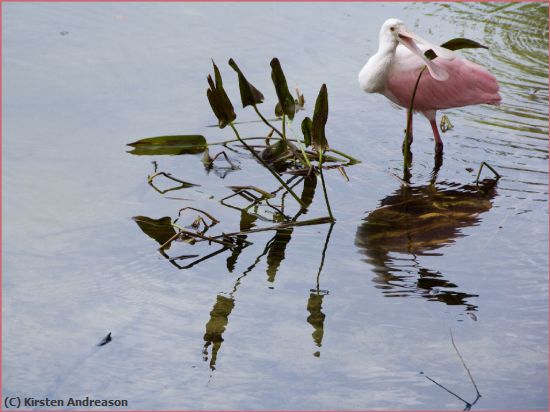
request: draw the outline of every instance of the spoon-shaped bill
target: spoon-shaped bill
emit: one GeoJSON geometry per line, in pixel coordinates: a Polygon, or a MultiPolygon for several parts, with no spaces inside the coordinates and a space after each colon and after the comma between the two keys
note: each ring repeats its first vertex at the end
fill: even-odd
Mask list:
{"type": "MultiPolygon", "coordinates": [[[[402,27],[399,31],[398,36],[399,42],[424,61],[432,77],[439,81],[446,81],[449,77],[448,72],[433,61],[427,58],[417,45],[416,42],[425,44],[437,54],[437,50],[445,50],[437,46],[433,46],[413,33],[409,32],[402,27]]],[[[444,55],[448,56],[450,55],[446,54],[444,55]]]]}

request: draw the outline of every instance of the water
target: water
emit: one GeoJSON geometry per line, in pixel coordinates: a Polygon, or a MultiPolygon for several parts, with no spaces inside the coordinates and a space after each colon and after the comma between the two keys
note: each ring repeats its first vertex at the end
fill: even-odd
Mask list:
{"type": "MultiPolygon", "coordinates": [[[[476,394],[452,345],[449,329],[482,394],[474,409],[548,409],[547,329],[548,219],[548,6],[543,4],[268,4],[8,4],[3,5],[3,395],[60,398],[88,396],[103,399],[128,399],[130,409],[461,409],[466,405],[427,379],[426,375],[472,403],[476,394]],[[220,65],[230,97],[238,104],[235,73],[224,63],[231,56],[267,98],[261,110],[269,116],[276,100],[269,75],[271,57],[280,58],[291,88],[297,85],[306,97],[306,113],[310,113],[321,83],[328,84],[330,112],[326,132],[333,147],[343,149],[364,162],[347,169],[349,184],[335,171],[325,174],[336,223],[248,235],[252,245],[234,253],[224,251],[183,271],[157,253],[159,243],[143,233],[132,217],[175,218],[180,207],[191,206],[207,210],[222,222],[208,231],[212,234],[274,224],[267,210],[255,216],[220,205],[219,200],[231,193],[225,186],[253,184],[269,191],[277,187],[267,172],[243,154],[228,152],[243,168],[237,172],[205,172],[199,156],[129,156],[125,144],[144,137],[181,133],[204,134],[210,142],[232,137],[230,131],[207,127],[215,122],[205,97],[205,76],[211,72],[211,56],[220,65]],[[455,127],[444,135],[445,155],[435,185],[430,185],[434,163],[430,126],[423,118],[416,118],[411,187],[401,187],[402,162],[400,148],[405,116],[379,96],[366,95],[358,88],[356,74],[376,48],[378,28],[387,17],[399,17],[422,36],[441,42],[461,35],[489,45],[490,51],[473,50],[462,53],[493,71],[501,83],[501,107],[471,107],[446,111],[455,127]],[[200,186],[159,194],[145,182],[156,160],[158,169],[200,186]],[[496,168],[504,177],[481,197],[472,184],[482,160],[496,168]],[[110,331],[114,340],[101,347],[94,346],[110,331]]],[[[327,215],[319,184],[306,219],[327,215]]],[[[178,243],[165,252],[169,255],[215,253],[217,246],[191,250],[178,243]]],[[[245,124],[239,129],[244,136],[265,133],[259,124],[245,124]]],[[[238,121],[254,120],[251,110],[238,110],[238,121]]],[[[291,128],[298,134],[302,111],[291,128]]],[[[158,182],[164,189],[175,182],[158,182]]]]}

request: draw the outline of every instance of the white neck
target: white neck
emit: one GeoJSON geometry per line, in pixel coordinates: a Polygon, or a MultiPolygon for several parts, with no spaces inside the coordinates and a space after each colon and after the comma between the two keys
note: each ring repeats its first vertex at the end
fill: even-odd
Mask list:
{"type": "Polygon", "coordinates": [[[385,87],[389,70],[395,54],[397,43],[385,41],[381,39],[377,53],[371,57],[359,73],[359,82],[362,89],[369,93],[382,93],[385,87]]]}

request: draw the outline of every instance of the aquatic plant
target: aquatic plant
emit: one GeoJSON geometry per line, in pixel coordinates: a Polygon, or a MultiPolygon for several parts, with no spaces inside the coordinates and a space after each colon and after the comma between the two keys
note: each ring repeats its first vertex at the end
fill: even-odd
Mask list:
{"type": "MultiPolygon", "coordinates": [[[[203,154],[202,162],[207,170],[221,170],[214,162],[224,159],[229,166],[223,169],[227,172],[240,168],[223,150],[212,156],[208,148],[220,146],[236,151],[243,148],[276,179],[279,187],[272,192],[252,185],[228,186],[233,193],[219,200],[222,205],[241,211],[241,216],[257,215],[259,207],[272,209],[275,225],[257,228],[247,227],[238,231],[211,236],[204,233],[219,221],[203,210],[193,209],[200,213],[189,229],[177,223],[183,211],[194,208],[182,208],[175,219],[168,217],[153,219],[143,216],[137,216],[133,218],[143,231],[160,244],[159,252],[179,268],[186,268],[228,249],[238,251],[252,243],[245,239],[248,234],[270,230],[279,233],[298,226],[331,223],[335,221],[329,200],[323,170],[337,169],[346,180],[345,167],[358,163],[357,159],[329,146],[325,129],[329,111],[327,86],[323,83],[316,99],[312,116],[304,118],[300,126],[303,137],[291,138],[287,135],[288,125],[294,118],[297,111],[304,110],[305,98],[297,89],[295,99],[290,92],[285,75],[278,59],[274,58],[270,61],[271,77],[277,98],[274,110],[276,119],[267,119],[257,107],[264,102],[264,95],[250,83],[234,59],[229,59],[228,64],[236,72],[242,108],[252,107],[260,122],[269,128],[264,137],[242,137],[238,130],[237,113],[225,89],[220,70],[213,60],[213,74],[207,76],[208,87],[206,94],[219,129],[231,128],[236,138],[217,142],[210,142],[202,135],[179,135],[145,138],[129,144],[133,148],[129,153],[136,155],[162,155],[203,154]],[[203,242],[220,245],[221,249],[204,257],[197,255],[184,255],[173,259],[166,253],[173,241],[182,241],[192,244],[203,242]],[[315,193],[317,178],[321,181],[328,216],[304,220],[299,220],[311,204],[315,193]],[[284,211],[284,199],[289,194],[297,203],[300,209],[292,217],[284,211]],[[247,201],[245,207],[234,206],[229,202],[234,196],[247,201]],[[199,258],[186,266],[178,265],[175,260],[199,258]],[[303,192],[299,197],[294,188],[303,181],[303,192]],[[273,204],[276,197],[280,201],[280,205],[273,204]],[[290,175],[289,179],[282,178],[284,174],[290,175]],[[204,220],[209,217],[209,224],[204,220]]],[[[197,185],[174,176],[169,172],[157,170],[158,166],[154,161],[154,172],[147,177],[147,183],[160,194],[192,187],[197,185]],[[160,178],[176,182],[176,186],[161,189],[156,182],[160,178]]]]}

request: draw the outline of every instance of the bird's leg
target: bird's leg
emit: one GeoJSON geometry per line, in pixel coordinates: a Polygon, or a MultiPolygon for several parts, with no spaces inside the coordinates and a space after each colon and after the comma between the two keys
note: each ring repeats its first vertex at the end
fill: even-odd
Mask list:
{"type": "Polygon", "coordinates": [[[435,150],[436,154],[442,154],[443,152],[443,143],[439,133],[438,127],[436,123],[435,114],[432,116],[430,116],[429,120],[431,125],[434,136],[435,142],[435,150]]]}

